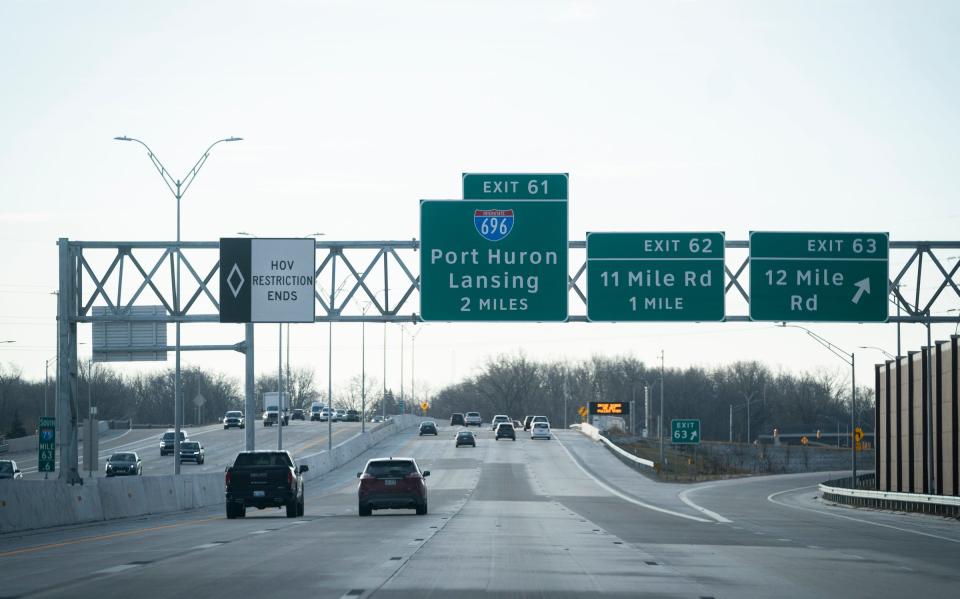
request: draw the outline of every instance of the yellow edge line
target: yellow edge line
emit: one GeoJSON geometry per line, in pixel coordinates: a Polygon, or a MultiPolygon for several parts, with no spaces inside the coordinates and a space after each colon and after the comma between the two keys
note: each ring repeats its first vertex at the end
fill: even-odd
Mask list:
{"type": "Polygon", "coordinates": [[[174,528],[195,523],[212,521],[222,519],[218,516],[209,518],[197,519],[179,523],[121,532],[104,535],[85,537],[65,541],[61,542],[35,546],[0,553],[0,558],[13,556],[82,543],[116,538],[154,531],[174,528]]]}

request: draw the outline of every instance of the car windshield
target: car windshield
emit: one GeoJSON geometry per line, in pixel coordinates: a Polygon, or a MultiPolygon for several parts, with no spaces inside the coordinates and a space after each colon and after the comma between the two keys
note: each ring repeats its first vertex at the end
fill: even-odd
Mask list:
{"type": "Polygon", "coordinates": [[[293,466],[288,454],[280,452],[256,452],[254,453],[239,453],[233,466],[293,466]]]}
{"type": "Polygon", "coordinates": [[[413,462],[408,460],[391,460],[372,462],[366,467],[366,473],[378,478],[401,477],[416,472],[416,468],[413,462]]]}
{"type": "Polygon", "coordinates": [[[181,445],[181,449],[193,450],[197,450],[199,447],[199,443],[195,442],[188,442],[186,443],[182,443],[181,445]]]}
{"type": "Polygon", "coordinates": [[[242,413],[238,411],[229,411],[231,412],[227,412],[226,416],[229,418],[236,417],[241,417],[242,413]]]}
{"type": "Polygon", "coordinates": [[[471,437],[474,435],[470,432],[465,431],[463,432],[458,433],[459,438],[460,437],[471,437]]]}
{"type": "Polygon", "coordinates": [[[498,426],[499,431],[500,430],[511,431],[513,430],[513,424],[503,423],[498,426]]]}
{"type": "Polygon", "coordinates": [[[266,411],[277,411],[277,406],[275,405],[270,405],[272,406],[267,406],[266,411]]]}
{"type": "Polygon", "coordinates": [[[435,427],[435,423],[433,422],[423,422],[422,424],[421,422],[421,427],[435,427]]]}
{"type": "Polygon", "coordinates": [[[469,417],[475,417],[479,416],[479,413],[475,412],[468,412],[467,415],[469,417]]]}
{"type": "Polygon", "coordinates": [[[4,462],[0,462],[0,474],[13,474],[13,466],[11,462],[7,461],[2,461],[4,462]]]}
{"type": "Polygon", "coordinates": [[[112,455],[109,459],[109,461],[114,462],[135,462],[135,455],[131,453],[118,453],[112,455]]]}

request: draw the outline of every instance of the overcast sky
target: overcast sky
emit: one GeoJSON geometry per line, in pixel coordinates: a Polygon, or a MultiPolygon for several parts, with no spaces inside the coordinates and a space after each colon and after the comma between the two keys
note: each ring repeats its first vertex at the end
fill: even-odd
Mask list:
{"type": "MultiPolygon", "coordinates": [[[[960,3],[851,1],[499,2],[58,2],[3,0],[0,7],[0,336],[0,361],[36,379],[55,352],[56,240],[169,240],[175,238],[175,202],[139,145],[112,140],[122,134],[145,140],[175,176],[183,176],[211,141],[236,134],[244,142],[218,145],[183,201],[183,239],[211,240],[245,231],[261,236],[300,236],[320,230],[331,240],[419,239],[418,200],[460,198],[462,172],[569,172],[569,238],[582,241],[588,231],[724,231],[728,240],[745,240],[750,230],[884,231],[894,240],[960,240],[960,62],[960,3]]],[[[667,367],[714,366],[737,360],[761,360],[776,369],[848,372],[842,362],[801,333],[764,323],[706,324],[428,324],[416,338],[417,392],[470,375],[490,355],[523,351],[529,358],[579,360],[593,355],[630,355],[649,363],[663,350],[667,367]]],[[[868,344],[896,352],[895,325],[811,325],[812,329],[848,350],[868,344]]],[[[291,362],[317,368],[319,386],[326,389],[327,325],[294,325],[291,362]]],[[[360,371],[360,324],[334,325],[334,382],[336,387],[360,371]]],[[[185,326],[185,343],[237,342],[243,337],[242,325],[185,326]]],[[[241,355],[188,353],[183,362],[243,376],[241,355]]],[[[276,368],[276,325],[257,326],[257,371],[276,368]]],[[[379,379],[383,366],[383,325],[367,325],[367,366],[379,379]]],[[[399,326],[387,330],[388,384],[399,388],[399,326]]],[[[858,379],[869,384],[879,351],[858,353],[858,379]]],[[[916,349],[926,337],[920,325],[903,326],[904,349],[916,349]]],[[[124,372],[172,366],[171,362],[122,365],[124,372]]],[[[935,314],[959,307],[952,293],[938,302],[935,314]]],[[[938,325],[933,336],[945,339],[955,325],[938,325]]],[[[728,302],[727,313],[746,314],[745,304],[728,302]]],[[[570,254],[574,271],[583,261],[583,252],[570,254]]],[[[80,340],[89,342],[90,325],[80,325],[80,340]]],[[[931,278],[920,283],[926,293],[940,281],[931,278]]],[[[909,255],[894,251],[892,269],[909,255]]]]}

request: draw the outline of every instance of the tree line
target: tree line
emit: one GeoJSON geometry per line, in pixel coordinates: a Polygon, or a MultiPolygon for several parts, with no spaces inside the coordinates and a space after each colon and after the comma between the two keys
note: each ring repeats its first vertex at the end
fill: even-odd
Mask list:
{"type": "MultiPolygon", "coordinates": [[[[90,406],[96,406],[98,420],[132,421],[137,424],[172,425],[174,418],[174,370],[169,369],[158,372],[124,375],[102,363],[93,363],[88,360],[78,363],[77,392],[70,416],[87,417],[90,406]]],[[[12,438],[33,434],[42,415],[56,416],[56,379],[32,380],[25,378],[18,367],[0,364],[0,434],[12,438]]],[[[244,391],[240,380],[220,373],[213,373],[197,368],[183,368],[181,372],[181,387],[183,395],[183,423],[187,426],[216,423],[227,410],[244,410],[244,391]],[[197,397],[202,397],[202,406],[198,405],[197,397]]],[[[334,390],[334,406],[345,409],[360,409],[365,394],[368,412],[394,414],[401,413],[400,402],[390,389],[383,390],[375,379],[368,378],[364,389],[359,376],[355,378],[334,390]]],[[[285,389],[291,399],[291,407],[306,409],[315,401],[327,403],[327,390],[318,388],[314,371],[309,368],[298,368],[284,374],[285,389]]],[[[258,413],[263,409],[263,392],[277,391],[277,373],[257,376],[255,380],[256,405],[258,413]]],[[[403,410],[410,411],[413,404],[408,401],[403,410]]]]}
{"type": "MultiPolygon", "coordinates": [[[[848,378],[827,372],[779,373],[756,361],[738,362],[715,368],[668,368],[663,371],[631,357],[596,357],[575,363],[532,361],[522,354],[490,357],[474,375],[435,393],[421,387],[416,399],[404,395],[404,401],[374,378],[355,377],[334,389],[334,407],[359,410],[365,396],[368,414],[420,413],[418,403],[429,395],[429,416],[445,420],[454,412],[479,411],[486,420],[500,413],[519,419],[526,415],[547,415],[554,427],[581,421],[577,410],[591,401],[634,401],[634,418],[638,428],[643,426],[645,387],[649,393],[653,426],[649,433],[655,436],[662,389],[665,428],[672,418],[700,418],[704,440],[727,440],[730,434],[730,411],[733,406],[733,441],[747,441],[746,404],[750,403],[751,438],[770,433],[776,428],[783,433],[836,432],[845,432],[850,423],[850,390],[848,378]]],[[[97,407],[99,420],[119,420],[162,425],[173,423],[173,369],[124,376],[102,363],[79,363],[76,399],[72,411],[85,417],[90,404],[97,407]]],[[[33,433],[42,414],[55,415],[55,380],[26,380],[17,368],[0,364],[0,433],[12,438],[33,433]]],[[[228,409],[244,410],[243,388],[239,379],[195,368],[182,369],[185,425],[215,423],[228,409]],[[205,400],[201,409],[194,402],[199,395],[205,400]]],[[[328,390],[320,387],[313,369],[301,367],[283,375],[293,408],[307,409],[315,401],[327,404],[328,390]]],[[[873,431],[873,389],[857,389],[857,423],[866,430],[873,431]]],[[[277,390],[277,374],[258,375],[254,381],[258,413],[262,408],[263,393],[277,390]]]]}
{"type": "MultiPolygon", "coordinates": [[[[518,420],[528,415],[546,415],[555,427],[582,421],[577,410],[591,402],[634,402],[634,419],[638,429],[643,427],[645,387],[651,401],[651,436],[656,435],[662,390],[664,427],[668,429],[672,418],[700,418],[703,439],[725,441],[731,436],[730,413],[733,408],[733,441],[747,442],[746,405],[750,404],[750,431],[752,439],[773,433],[774,427],[781,433],[809,433],[819,429],[825,433],[848,430],[850,420],[850,379],[824,372],[798,374],[777,372],[756,361],[738,362],[712,369],[695,367],[662,370],[631,357],[596,357],[576,363],[558,362],[535,362],[520,354],[497,356],[489,359],[476,375],[439,391],[431,401],[430,415],[442,419],[455,412],[479,411],[486,421],[496,414],[506,414],[518,420]]],[[[861,386],[857,391],[857,424],[869,431],[873,430],[873,389],[861,386]]]]}

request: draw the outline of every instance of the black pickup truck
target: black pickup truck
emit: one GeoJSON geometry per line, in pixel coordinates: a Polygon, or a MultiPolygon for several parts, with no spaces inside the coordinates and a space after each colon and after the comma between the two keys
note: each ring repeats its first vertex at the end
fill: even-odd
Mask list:
{"type": "Polygon", "coordinates": [[[233,465],[225,470],[225,480],[226,515],[228,519],[244,517],[247,506],[262,509],[269,507],[285,507],[288,519],[304,515],[304,486],[302,474],[309,470],[307,465],[297,466],[288,451],[259,451],[241,451],[237,456],[233,465]]]}

